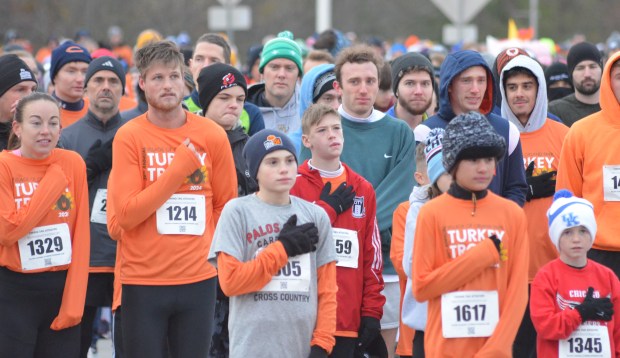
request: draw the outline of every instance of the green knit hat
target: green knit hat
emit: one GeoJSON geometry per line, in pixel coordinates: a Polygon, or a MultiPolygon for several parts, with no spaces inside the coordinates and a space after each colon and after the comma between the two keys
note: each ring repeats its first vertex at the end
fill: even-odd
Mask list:
{"type": "Polygon", "coordinates": [[[272,39],[265,44],[262,52],[259,67],[259,72],[262,73],[266,64],[277,58],[284,58],[293,61],[297,66],[301,75],[303,74],[302,59],[302,51],[299,45],[294,40],[293,32],[288,31],[284,31],[279,33],[277,37],[272,39]]]}

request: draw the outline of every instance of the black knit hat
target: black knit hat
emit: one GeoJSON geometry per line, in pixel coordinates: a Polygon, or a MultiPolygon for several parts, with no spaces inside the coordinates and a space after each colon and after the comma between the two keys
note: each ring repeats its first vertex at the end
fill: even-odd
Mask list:
{"type": "Polygon", "coordinates": [[[568,73],[570,77],[572,83],[572,75],[575,67],[581,62],[585,60],[589,60],[593,61],[603,68],[601,53],[595,45],[588,42],[581,42],[571,47],[567,56],[568,73]]]}
{"type": "Polygon", "coordinates": [[[71,41],[66,41],[52,51],[50,69],[49,71],[51,80],[53,84],[57,73],[64,65],[70,62],[84,62],[88,64],[90,63],[92,59],[88,51],[83,47],[71,41]]]}
{"type": "Polygon", "coordinates": [[[218,93],[228,88],[239,86],[242,88],[247,97],[247,85],[244,77],[239,70],[232,66],[222,63],[217,63],[204,67],[200,72],[197,81],[199,96],[199,103],[203,111],[203,115],[206,113],[208,106],[218,93]]]}
{"type": "Polygon", "coordinates": [[[554,62],[544,71],[547,88],[551,85],[557,82],[561,81],[565,81],[572,84],[569,74],[567,65],[563,63],[559,62],[554,62]]]}
{"type": "Polygon", "coordinates": [[[277,150],[286,150],[293,154],[297,162],[295,146],[291,140],[286,134],[276,130],[270,129],[263,129],[250,137],[243,150],[243,156],[249,169],[250,175],[254,180],[257,180],[257,175],[260,164],[265,156],[270,153],[277,150]]]}
{"type": "Polygon", "coordinates": [[[471,112],[459,115],[450,121],[446,127],[443,138],[443,163],[446,171],[450,173],[456,166],[459,161],[465,159],[473,159],[495,157],[498,161],[504,156],[506,149],[506,143],[503,137],[498,134],[485,116],[477,112],[471,112]]]}
{"type": "Polygon", "coordinates": [[[312,101],[315,104],[319,98],[326,92],[333,89],[333,85],[336,79],[334,71],[331,70],[324,73],[315,80],[313,88],[312,101]]]}
{"type": "Polygon", "coordinates": [[[395,95],[397,95],[397,90],[399,83],[402,78],[407,72],[410,69],[415,66],[426,68],[429,73],[432,81],[434,82],[434,69],[432,64],[428,58],[421,54],[411,52],[398,57],[393,61],[391,65],[392,75],[392,88],[395,95]]]}
{"type": "Polygon", "coordinates": [[[32,81],[37,83],[35,76],[28,66],[16,55],[12,54],[9,54],[0,56],[0,98],[11,88],[19,83],[26,81],[32,81]]]}
{"type": "Polygon", "coordinates": [[[103,56],[98,58],[97,58],[90,63],[86,73],[84,87],[87,87],[89,81],[94,74],[100,71],[105,70],[111,71],[115,73],[121,82],[122,86],[122,93],[125,94],[126,79],[126,75],[124,69],[122,65],[119,61],[112,57],[108,56],[103,56]]]}

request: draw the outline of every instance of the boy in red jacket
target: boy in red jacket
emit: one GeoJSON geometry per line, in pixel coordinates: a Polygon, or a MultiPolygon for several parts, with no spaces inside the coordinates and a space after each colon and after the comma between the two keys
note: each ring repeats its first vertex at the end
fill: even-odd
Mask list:
{"type": "Polygon", "coordinates": [[[558,249],[560,257],[542,267],[534,278],[531,295],[531,317],[538,334],[537,339],[537,353],[539,357],[620,357],[620,325],[614,313],[620,311],[620,281],[610,269],[588,258],[587,253],[591,248],[597,232],[597,225],[592,203],[585,199],[575,197],[569,190],[560,190],[555,194],[553,203],[547,213],[549,225],[549,236],[558,249]]]}
{"type": "Polygon", "coordinates": [[[316,104],[308,108],[302,117],[302,144],[311,151],[312,157],[299,167],[297,180],[291,194],[312,202],[322,207],[327,213],[331,221],[338,262],[337,267],[338,301],[336,336],[336,342],[331,357],[351,357],[356,348],[362,351],[380,335],[380,320],[382,316],[385,299],[380,293],[383,289],[381,244],[376,219],[376,204],[375,193],[371,184],[340,161],[340,157],[343,147],[343,135],[340,117],[336,111],[324,105],[316,104]]]}

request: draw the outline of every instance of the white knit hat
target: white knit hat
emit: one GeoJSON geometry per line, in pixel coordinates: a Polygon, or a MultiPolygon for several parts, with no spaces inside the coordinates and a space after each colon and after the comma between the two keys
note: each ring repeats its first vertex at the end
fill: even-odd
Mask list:
{"type": "Polygon", "coordinates": [[[563,231],[566,229],[578,226],[584,226],[589,232],[593,241],[596,235],[597,225],[593,210],[593,206],[588,200],[576,197],[568,190],[563,189],[555,193],[553,203],[547,212],[547,216],[549,224],[549,234],[552,241],[559,250],[559,240],[563,231]]]}

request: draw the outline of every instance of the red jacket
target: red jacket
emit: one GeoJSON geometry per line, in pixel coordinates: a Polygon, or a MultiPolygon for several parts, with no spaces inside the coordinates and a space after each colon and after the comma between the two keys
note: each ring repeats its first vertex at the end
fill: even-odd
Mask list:
{"type": "Polygon", "coordinates": [[[359,245],[359,251],[357,269],[337,266],[338,301],[336,336],[351,337],[357,337],[361,317],[366,316],[381,319],[385,298],[381,293],[384,287],[382,275],[383,264],[381,250],[381,243],[376,218],[376,202],[375,193],[371,184],[344,164],[347,180],[347,185],[351,185],[356,193],[353,206],[346,211],[339,215],[326,203],[320,200],[320,194],[324,184],[318,170],[311,169],[306,161],[299,168],[295,186],[291,189],[291,194],[316,204],[323,208],[328,214],[333,228],[338,228],[356,231],[359,245]]]}

